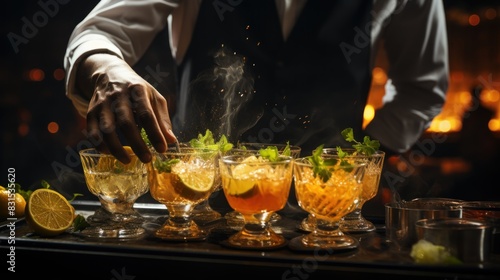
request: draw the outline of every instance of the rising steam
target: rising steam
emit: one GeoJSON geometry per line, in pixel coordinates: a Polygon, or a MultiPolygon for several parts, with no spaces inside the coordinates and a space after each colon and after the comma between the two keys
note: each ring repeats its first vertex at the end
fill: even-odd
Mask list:
{"type": "Polygon", "coordinates": [[[212,73],[213,81],[217,86],[218,96],[221,106],[219,114],[219,123],[220,121],[219,133],[234,139],[237,135],[242,130],[241,125],[236,124],[237,115],[245,104],[252,98],[253,92],[253,78],[249,75],[245,73],[245,58],[223,47],[214,56],[215,65],[212,73]]]}

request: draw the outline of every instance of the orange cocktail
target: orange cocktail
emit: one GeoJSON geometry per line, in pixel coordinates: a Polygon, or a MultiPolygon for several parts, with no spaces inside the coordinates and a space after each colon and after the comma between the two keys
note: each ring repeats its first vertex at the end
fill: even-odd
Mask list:
{"type": "Polygon", "coordinates": [[[199,227],[192,219],[192,211],[196,205],[208,199],[216,187],[214,183],[216,175],[216,160],[217,152],[209,150],[182,147],[180,150],[170,149],[166,153],[156,154],[150,166],[151,170],[149,176],[150,192],[153,198],[159,202],[165,205],[169,213],[167,221],[155,232],[155,236],[165,240],[182,241],[206,238],[207,233],[199,227]]]}
{"type": "Polygon", "coordinates": [[[228,241],[233,247],[244,248],[256,248],[254,249],[272,248],[283,245],[285,241],[283,237],[273,232],[269,225],[269,219],[271,214],[284,208],[287,201],[292,181],[293,161],[292,156],[279,156],[273,161],[263,158],[256,152],[242,152],[238,155],[230,155],[222,157],[219,164],[223,190],[230,207],[239,212],[244,216],[245,224],[240,232],[230,237],[228,241]]]}

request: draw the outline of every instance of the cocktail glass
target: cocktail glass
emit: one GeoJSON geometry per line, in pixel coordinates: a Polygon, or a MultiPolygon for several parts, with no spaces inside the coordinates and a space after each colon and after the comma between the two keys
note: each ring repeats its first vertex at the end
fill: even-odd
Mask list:
{"type": "MultiPolygon", "coordinates": [[[[210,195],[209,198],[198,203],[194,208],[191,215],[195,221],[201,224],[206,224],[218,220],[223,216],[221,214],[213,209],[209,202],[210,195]]],[[[214,180],[214,189],[211,194],[221,190],[221,180],[219,171],[218,166],[218,156],[220,156],[220,152],[217,150],[212,151],[217,154],[215,159],[215,165],[216,163],[215,170],[216,172],[214,180]]],[[[189,145],[188,143],[184,145],[189,145]]]]}
{"type": "MultiPolygon", "coordinates": [[[[300,158],[295,160],[294,167],[294,176],[295,190],[298,203],[301,208],[310,214],[315,222],[310,233],[294,238],[290,242],[290,247],[297,250],[326,249],[340,250],[349,249],[355,249],[358,245],[358,241],[354,238],[342,232],[339,226],[342,217],[349,213],[355,208],[358,203],[362,188],[362,181],[365,164],[354,161],[347,165],[341,164],[339,160],[336,165],[326,166],[321,175],[330,174],[330,176],[319,176],[317,171],[308,158],[300,158]]],[[[325,160],[334,158],[335,157],[324,154],[320,156],[325,160]]]]}
{"type": "Polygon", "coordinates": [[[102,153],[93,148],[89,148],[80,151],[79,153],[87,186],[90,192],[95,195],[99,199],[101,206],[94,214],[87,217],[87,222],[91,225],[80,232],[82,236],[90,238],[109,239],[131,239],[143,236],[145,229],[141,226],[144,220],[141,215],[137,213],[133,207],[136,200],[141,196],[148,192],[149,188],[148,181],[148,171],[147,166],[138,159],[131,149],[127,149],[131,158],[131,162],[127,164],[123,164],[112,155],[102,153]]]}
{"type": "Polygon", "coordinates": [[[242,214],[244,221],[244,225],[237,233],[229,237],[226,243],[231,247],[246,249],[269,249],[281,247],[286,244],[285,238],[273,231],[270,225],[270,219],[273,213],[284,208],[288,199],[292,181],[293,161],[292,156],[280,156],[274,161],[263,159],[257,152],[251,152],[227,155],[222,157],[219,162],[223,190],[230,207],[242,214]]]}
{"type": "MultiPolygon", "coordinates": [[[[366,163],[365,172],[363,178],[363,182],[362,192],[357,206],[352,212],[343,217],[340,223],[340,227],[343,232],[354,233],[358,233],[374,231],[376,228],[373,223],[366,219],[362,214],[362,207],[367,201],[375,197],[378,191],[379,185],[385,154],[383,151],[377,151],[371,155],[364,155],[356,152],[356,150],[352,148],[342,148],[342,151],[346,153],[348,158],[352,158],[358,161],[366,163]]],[[[312,227],[315,223],[312,216],[308,215],[301,223],[301,228],[306,231],[311,231],[312,227]]],[[[338,150],[335,148],[324,148],[323,153],[337,157],[338,157],[338,150]]]]}
{"type": "MultiPolygon", "coordinates": [[[[280,153],[283,153],[288,146],[290,154],[293,158],[297,158],[300,156],[301,148],[295,145],[279,144],[264,143],[248,142],[238,142],[235,148],[236,149],[252,151],[258,151],[258,150],[273,146],[277,148],[280,153]]],[[[226,213],[224,217],[226,220],[228,225],[235,228],[242,228],[245,222],[242,214],[237,211],[231,211],[226,213]]],[[[274,212],[270,218],[270,222],[275,222],[282,218],[278,213],[274,212]]]]}
{"type": "Polygon", "coordinates": [[[176,241],[205,240],[208,232],[200,227],[193,221],[192,212],[196,204],[206,201],[215,189],[216,167],[216,160],[217,152],[209,150],[198,149],[186,147],[170,148],[165,153],[155,153],[151,168],[149,179],[150,183],[150,192],[153,198],[166,206],[169,214],[166,222],[153,234],[157,237],[165,240],[176,241]]]}
{"type": "MultiPolygon", "coordinates": [[[[218,212],[212,208],[210,204],[209,199],[206,199],[195,206],[192,212],[192,218],[201,224],[203,224],[209,223],[219,219],[223,216],[218,212]]],[[[213,193],[217,192],[221,190],[221,183],[220,176],[217,175],[215,179],[214,186],[215,184],[215,189],[213,193]]]]}

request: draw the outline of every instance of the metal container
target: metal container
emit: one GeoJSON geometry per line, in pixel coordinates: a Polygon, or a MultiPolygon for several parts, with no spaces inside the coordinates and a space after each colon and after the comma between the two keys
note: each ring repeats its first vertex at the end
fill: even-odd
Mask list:
{"type": "Polygon", "coordinates": [[[492,253],[500,254],[500,201],[465,201],[462,203],[463,211],[463,218],[477,219],[478,220],[485,221],[492,225],[493,228],[492,253]]]}
{"type": "Polygon", "coordinates": [[[446,218],[444,219],[424,219],[416,222],[417,235],[419,240],[424,239],[434,244],[443,246],[453,256],[465,263],[480,263],[488,260],[490,256],[493,227],[488,223],[484,221],[460,218],[446,218]]]}
{"type": "Polygon", "coordinates": [[[418,240],[416,226],[416,222],[423,219],[450,218],[462,218],[462,210],[461,201],[445,198],[418,198],[410,201],[404,201],[398,204],[385,204],[385,215],[386,237],[401,250],[409,250],[418,240]]]}

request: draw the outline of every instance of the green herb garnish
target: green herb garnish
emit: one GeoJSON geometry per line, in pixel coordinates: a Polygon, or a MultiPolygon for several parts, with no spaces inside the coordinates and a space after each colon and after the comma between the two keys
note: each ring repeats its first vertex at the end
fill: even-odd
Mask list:
{"type": "Polygon", "coordinates": [[[178,159],[172,159],[168,160],[163,160],[165,161],[160,160],[156,160],[154,163],[155,168],[161,173],[170,173],[172,169],[172,166],[180,162],[180,160],[178,159]]]}
{"type": "Polygon", "coordinates": [[[323,182],[327,182],[332,175],[330,168],[336,165],[338,161],[334,158],[328,158],[326,159],[322,157],[323,153],[323,149],[324,145],[323,144],[319,146],[314,150],[313,149],[312,155],[307,157],[307,159],[313,166],[313,173],[315,177],[319,177],[323,182]]]}
{"type": "MultiPolygon", "coordinates": [[[[325,159],[321,156],[323,153],[323,146],[325,145],[320,145],[313,151],[312,156],[306,157],[313,166],[313,171],[315,176],[319,177],[324,182],[328,181],[332,174],[330,168],[335,165],[339,162],[335,159],[325,159]]],[[[341,133],[345,140],[349,142],[353,142],[352,147],[356,150],[353,155],[360,154],[369,156],[374,154],[379,148],[380,144],[378,140],[371,140],[369,136],[365,136],[362,142],[357,141],[354,137],[353,128],[345,128],[341,133]]],[[[338,156],[340,160],[340,166],[344,168],[348,171],[353,167],[345,158],[350,156],[347,152],[343,151],[341,147],[337,146],[336,148],[338,156]]]]}
{"type": "Polygon", "coordinates": [[[140,135],[141,133],[141,137],[148,147],[152,147],[152,143],[150,141],[144,128],[141,128],[140,135]]]}
{"type": "Polygon", "coordinates": [[[280,155],[277,147],[275,146],[267,146],[269,147],[259,149],[259,153],[262,158],[270,161],[273,162],[277,161],[280,155]]]}
{"type": "Polygon", "coordinates": [[[207,129],[204,135],[198,133],[198,137],[189,141],[190,146],[195,148],[199,148],[219,151],[222,152],[226,152],[232,149],[233,148],[233,144],[228,142],[227,138],[224,134],[220,137],[219,141],[215,142],[215,139],[212,132],[208,129],[207,129]]]}
{"type": "Polygon", "coordinates": [[[80,231],[86,228],[90,225],[82,215],[78,214],[73,221],[73,232],[80,231]]]}
{"type": "MultiPolygon", "coordinates": [[[[351,128],[345,128],[341,133],[345,140],[349,142],[353,142],[354,144],[352,146],[356,151],[358,153],[369,156],[373,155],[380,147],[380,142],[377,140],[371,140],[369,136],[364,137],[362,142],[357,141],[354,137],[353,129],[351,128]]],[[[339,155],[340,157],[340,152],[339,155]]]]}
{"type": "MultiPolygon", "coordinates": [[[[261,148],[258,150],[259,154],[262,158],[270,161],[273,162],[277,161],[279,158],[279,156],[291,156],[291,151],[290,146],[288,140],[287,143],[284,149],[280,152],[278,148],[275,146],[268,146],[265,148],[261,148]]],[[[247,148],[245,145],[240,148],[246,150],[247,148]]]]}

